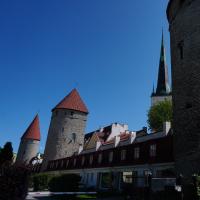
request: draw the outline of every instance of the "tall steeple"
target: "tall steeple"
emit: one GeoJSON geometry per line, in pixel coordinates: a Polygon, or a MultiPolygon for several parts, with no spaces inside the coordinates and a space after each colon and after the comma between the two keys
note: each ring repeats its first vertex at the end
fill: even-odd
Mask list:
{"type": "Polygon", "coordinates": [[[171,92],[169,84],[168,75],[168,69],[166,61],[166,57],[165,50],[164,41],[163,30],[162,32],[161,47],[160,54],[159,67],[158,71],[158,75],[156,91],[155,92],[153,87],[153,91],[151,95],[151,104],[152,106],[162,101],[167,100],[171,100],[171,92]]]}
{"type": "Polygon", "coordinates": [[[166,62],[166,58],[164,42],[163,30],[162,33],[161,47],[160,56],[159,67],[157,83],[156,93],[153,94],[156,96],[163,96],[168,95],[170,94],[170,90],[168,78],[168,68],[166,62]]]}

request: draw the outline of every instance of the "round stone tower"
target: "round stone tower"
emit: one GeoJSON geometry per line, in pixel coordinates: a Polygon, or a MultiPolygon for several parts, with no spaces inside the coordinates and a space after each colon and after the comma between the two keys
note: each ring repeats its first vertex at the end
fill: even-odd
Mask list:
{"type": "Polygon", "coordinates": [[[29,164],[30,160],[34,157],[37,156],[39,149],[40,136],[39,119],[38,115],[36,115],[36,116],[25,132],[21,138],[21,143],[20,141],[19,149],[17,154],[16,163],[19,164],[29,164]]]}
{"type": "Polygon", "coordinates": [[[191,175],[195,173],[200,173],[200,0],[170,0],[167,9],[167,14],[169,25],[171,44],[172,77],[172,85],[173,89],[172,93],[173,103],[173,119],[174,141],[175,164],[178,174],[182,174],[187,178],[191,178],[191,175]]]}
{"type": "Polygon", "coordinates": [[[42,170],[43,172],[46,168],[49,160],[53,160],[57,159],[71,156],[78,153],[79,147],[83,145],[84,141],[84,134],[87,118],[88,111],[85,105],[76,89],[73,89],[52,111],[52,115],[49,130],[45,148],[44,155],[44,159],[42,165],[42,170]]]}

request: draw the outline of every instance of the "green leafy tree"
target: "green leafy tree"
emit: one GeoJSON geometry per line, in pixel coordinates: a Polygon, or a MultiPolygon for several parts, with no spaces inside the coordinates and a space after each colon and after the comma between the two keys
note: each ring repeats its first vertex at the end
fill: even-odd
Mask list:
{"type": "Polygon", "coordinates": [[[2,165],[6,163],[11,163],[13,159],[13,151],[12,144],[11,142],[7,142],[4,146],[0,151],[0,165],[2,165]]]}
{"type": "Polygon", "coordinates": [[[163,122],[168,121],[172,122],[172,102],[168,100],[166,100],[161,102],[151,107],[149,111],[148,112],[148,120],[147,120],[150,130],[154,131],[158,131],[162,130],[163,126],[163,122]]]}

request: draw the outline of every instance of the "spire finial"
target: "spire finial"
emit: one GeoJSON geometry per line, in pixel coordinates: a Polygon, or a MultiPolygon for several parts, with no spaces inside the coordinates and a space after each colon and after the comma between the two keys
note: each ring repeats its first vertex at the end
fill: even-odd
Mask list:
{"type": "Polygon", "coordinates": [[[154,84],[153,82],[153,88],[152,93],[155,93],[154,84]]]}
{"type": "Polygon", "coordinates": [[[164,32],[162,27],[162,35],[161,44],[164,48],[164,32]]]}
{"type": "Polygon", "coordinates": [[[162,28],[162,36],[161,43],[160,60],[159,65],[158,78],[156,91],[156,95],[164,95],[169,94],[170,90],[168,80],[168,71],[166,61],[165,49],[164,42],[164,32],[162,28]]]}

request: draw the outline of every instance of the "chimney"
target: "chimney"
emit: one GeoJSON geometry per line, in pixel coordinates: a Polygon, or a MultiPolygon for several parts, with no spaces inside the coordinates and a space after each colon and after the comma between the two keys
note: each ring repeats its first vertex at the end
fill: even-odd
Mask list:
{"type": "Polygon", "coordinates": [[[131,145],[133,143],[136,137],[136,132],[131,132],[131,145]]]}
{"type": "Polygon", "coordinates": [[[117,147],[120,141],[120,135],[117,135],[115,138],[115,147],[117,147]]]}
{"type": "Polygon", "coordinates": [[[79,154],[83,151],[83,145],[81,145],[83,144],[79,145],[78,155],[79,154]]]}
{"type": "Polygon", "coordinates": [[[100,140],[99,142],[98,140],[96,143],[96,151],[100,148],[101,144],[100,140]]]}
{"type": "Polygon", "coordinates": [[[168,134],[171,127],[171,122],[164,122],[163,125],[163,132],[166,136],[168,134]]]}

